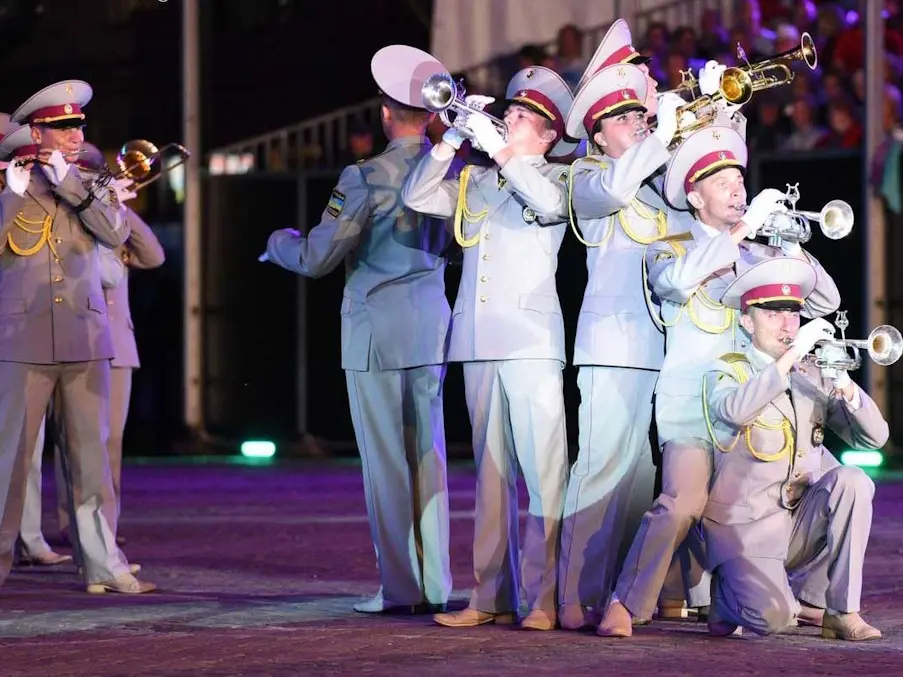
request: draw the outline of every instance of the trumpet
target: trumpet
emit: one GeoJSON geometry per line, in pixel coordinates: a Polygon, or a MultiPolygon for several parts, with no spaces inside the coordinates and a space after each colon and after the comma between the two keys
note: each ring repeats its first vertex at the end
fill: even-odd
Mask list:
{"type": "Polygon", "coordinates": [[[117,154],[116,163],[119,171],[114,173],[107,168],[96,172],[90,181],[89,190],[108,188],[115,181],[127,178],[130,182],[125,189],[132,192],[137,192],[161,178],[166,172],[187,162],[192,154],[183,146],[176,143],[170,143],[159,148],[148,140],[138,139],[125,143],[117,154]],[[174,162],[164,166],[162,160],[165,155],[175,155],[178,159],[174,162]]]}
{"type": "Polygon", "coordinates": [[[829,201],[819,212],[797,210],[795,206],[799,196],[798,184],[788,184],[785,200],[789,206],[788,212],[773,212],[757,231],[756,236],[766,237],[770,246],[779,247],[783,241],[803,244],[811,240],[812,232],[810,222],[818,223],[822,234],[829,239],[838,240],[847,236],[852,230],[854,223],[854,214],[851,206],[845,201],[837,199],[829,201]]]}
{"type": "Polygon", "coordinates": [[[846,311],[839,311],[835,323],[841,330],[841,339],[829,338],[819,340],[816,344],[818,348],[813,360],[816,366],[824,370],[843,371],[851,371],[859,368],[862,362],[861,351],[865,350],[872,361],[881,366],[888,366],[898,361],[903,354],[903,334],[892,325],[881,325],[872,330],[866,339],[857,340],[845,338],[845,331],[849,323],[846,317],[846,311]],[[844,352],[843,357],[832,357],[829,352],[827,356],[821,351],[823,347],[841,348],[844,352]]]}
{"type": "MultiPolygon", "coordinates": [[[[700,95],[677,110],[679,125],[675,138],[681,140],[692,133],[712,124],[719,114],[716,104],[720,99],[736,106],[746,104],[755,92],[773,88],[791,83],[795,76],[790,64],[801,60],[810,70],[814,70],[818,63],[817,52],[814,41],[807,31],[801,35],[800,46],[755,63],[750,63],[742,46],[738,42],[736,52],[738,60],[745,62],[745,66],[729,67],[722,74],[718,91],[711,95],[700,95]],[[696,121],[680,126],[681,115],[691,113],[696,121]]],[[[682,83],[672,92],[694,96],[698,88],[698,82],[691,70],[681,71],[682,83]]]]}
{"type": "Polygon", "coordinates": [[[508,129],[504,122],[481,109],[469,105],[465,99],[466,91],[462,82],[456,82],[450,73],[443,71],[432,75],[425,80],[421,88],[421,96],[424,107],[430,112],[437,113],[444,124],[449,127],[453,127],[469,139],[475,145],[472,135],[464,125],[468,117],[475,114],[482,115],[490,119],[503,139],[507,138],[508,129]],[[454,118],[449,114],[454,113],[454,118]]]}

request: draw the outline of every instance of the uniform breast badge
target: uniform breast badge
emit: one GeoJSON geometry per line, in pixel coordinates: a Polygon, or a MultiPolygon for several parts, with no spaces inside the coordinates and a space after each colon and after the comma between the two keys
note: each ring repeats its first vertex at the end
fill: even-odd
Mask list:
{"type": "Polygon", "coordinates": [[[524,222],[527,223],[532,223],[536,221],[537,217],[535,210],[528,206],[525,206],[522,213],[524,222]]]}
{"type": "Polygon", "coordinates": [[[819,425],[815,425],[812,430],[811,441],[813,446],[820,446],[823,442],[825,436],[823,426],[819,425]]]}

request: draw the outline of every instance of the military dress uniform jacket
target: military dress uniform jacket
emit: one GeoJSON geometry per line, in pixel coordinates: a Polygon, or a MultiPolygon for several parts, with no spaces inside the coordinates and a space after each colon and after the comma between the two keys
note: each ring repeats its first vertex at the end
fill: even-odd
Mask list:
{"type": "Polygon", "coordinates": [[[315,278],[326,274],[345,261],[346,279],[342,307],[342,369],[355,371],[403,369],[444,363],[450,312],[445,292],[444,276],[446,261],[441,255],[450,238],[444,224],[405,207],[401,198],[401,186],[406,176],[431,147],[427,139],[418,136],[393,139],[382,154],[344,169],[318,224],[304,237],[279,230],[270,237],[267,252],[273,262],[300,275],[315,278]],[[377,364],[370,364],[371,351],[377,364]]]}
{"type": "Polygon", "coordinates": [[[773,361],[751,347],[745,353],[729,354],[718,360],[704,378],[707,417],[715,447],[714,471],[708,503],[705,509],[707,550],[712,568],[734,557],[786,558],[792,525],[792,513],[809,487],[839,463],[822,444],[824,428],[828,427],[854,448],[881,448],[889,438],[888,426],[872,399],[858,385],[859,407],[834,398],[832,381],[822,377],[820,370],[806,360],[790,371],[789,379],[780,375],[773,361]]]}
{"type": "Polygon", "coordinates": [[[95,198],[80,214],[74,210],[89,196],[76,166],[70,165],[68,173],[59,186],[53,186],[38,165],[33,169],[26,194],[20,197],[7,186],[0,195],[0,345],[0,361],[46,364],[112,359],[113,348],[99,270],[98,240],[112,249],[122,244],[130,233],[122,211],[95,198]]]}
{"type": "Polygon", "coordinates": [[[660,311],[648,292],[642,274],[643,255],[649,243],[670,233],[686,231],[689,227],[690,215],[667,208],[662,195],[663,177],[655,172],[671,157],[669,151],[655,136],[651,135],[616,159],[605,156],[592,156],[579,160],[572,165],[570,179],[572,215],[587,247],[588,279],[578,320],[574,352],[574,364],[639,368],[659,370],[664,357],[664,334],[651,317],[660,311]]]}
{"type": "Polygon", "coordinates": [[[151,229],[143,219],[131,209],[127,209],[126,219],[130,228],[130,234],[126,242],[114,251],[124,263],[123,277],[120,283],[104,290],[114,351],[111,367],[139,368],[140,364],[134,332],[134,326],[130,310],[128,281],[130,268],[141,269],[152,269],[161,266],[165,259],[165,253],[159,241],[151,229]]]}
{"type": "Polygon", "coordinates": [[[442,218],[459,217],[468,246],[463,247],[463,271],[453,311],[449,362],[521,359],[553,359],[565,362],[564,327],[555,279],[559,250],[567,225],[567,169],[565,165],[547,162],[543,156],[514,156],[501,168],[468,166],[457,180],[444,180],[452,159],[439,160],[432,153],[424,157],[405,183],[403,197],[407,207],[442,218]]]}
{"type": "MultiPolygon", "coordinates": [[[[656,388],[658,394],[656,416],[660,439],[664,441],[686,437],[709,438],[699,407],[691,406],[688,397],[700,401],[700,382],[713,360],[729,352],[744,352],[749,345],[749,337],[739,325],[739,312],[722,305],[719,300],[728,284],[752,265],[769,257],[784,256],[780,249],[748,240],[736,245],[726,231],[712,238],[697,219],[685,235],[673,236],[649,245],[645,259],[650,288],[661,304],[661,322],[666,329],[665,358],[656,388]]],[[[807,254],[817,273],[816,287],[804,303],[802,315],[809,318],[821,317],[837,310],[840,304],[840,294],[832,278],[814,258],[807,254]]]]}

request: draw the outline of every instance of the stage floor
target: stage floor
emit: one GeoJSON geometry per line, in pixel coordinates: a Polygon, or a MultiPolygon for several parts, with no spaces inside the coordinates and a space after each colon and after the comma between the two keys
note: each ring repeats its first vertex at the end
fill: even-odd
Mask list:
{"type": "MultiPolygon", "coordinates": [[[[858,644],[820,639],[815,629],[800,629],[778,637],[709,638],[704,625],[692,622],[657,623],[638,630],[631,640],[602,639],[590,633],[532,632],[489,626],[459,631],[434,625],[428,617],[372,617],[353,613],[351,605],[377,592],[374,557],[365,516],[360,468],[353,462],[287,463],[255,466],[211,458],[133,462],[124,468],[123,518],[120,527],[130,561],[142,563],[142,577],[159,584],[160,592],[139,596],[85,594],[72,568],[16,568],[0,592],[0,676],[52,676],[281,675],[492,676],[513,675],[729,675],[779,673],[783,675],[900,675],[903,671],[903,476],[879,480],[873,530],[866,563],[863,615],[885,633],[882,640],[858,644]]],[[[470,581],[474,475],[471,466],[462,463],[450,469],[452,557],[456,606],[464,606],[470,581]]],[[[46,536],[54,536],[51,485],[44,486],[46,536]]]]}

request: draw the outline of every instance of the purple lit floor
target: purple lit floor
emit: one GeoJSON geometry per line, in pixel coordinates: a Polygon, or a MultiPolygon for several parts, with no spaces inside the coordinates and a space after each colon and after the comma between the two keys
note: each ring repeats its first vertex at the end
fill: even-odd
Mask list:
{"type": "MultiPolygon", "coordinates": [[[[372,546],[369,542],[359,467],[354,463],[290,463],[256,467],[211,460],[207,463],[176,461],[126,465],[121,533],[128,538],[127,553],[162,590],[146,596],[89,595],[82,591],[73,569],[16,569],[0,592],[0,675],[96,676],[231,675],[369,675],[442,677],[448,675],[693,675],[697,674],[868,675],[903,675],[903,479],[889,478],[879,483],[873,532],[866,564],[865,616],[886,634],[882,641],[859,644],[823,641],[810,628],[771,638],[713,639],[696,623],[659,623],[639,629],[632,640],[605,640],[588,633],[530,633],[497,626],[455,631],[433,625],[428,617],[378,618],[354,614],[350,605],[376,592],[372,546]]],[[[452,507],[452,555],[456,603],[463,606],[469,584],[473,471],[464,463],[449,472],[452,507]]],[[[50,485],[45,492],[45,521],[52,536],[50,485]]]]}

